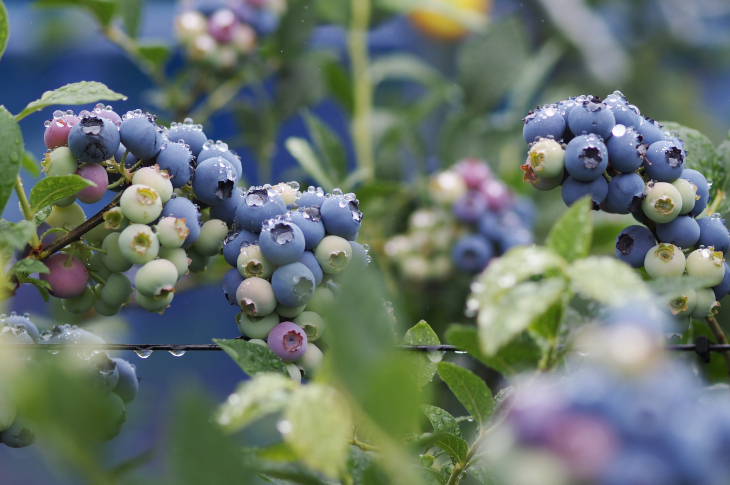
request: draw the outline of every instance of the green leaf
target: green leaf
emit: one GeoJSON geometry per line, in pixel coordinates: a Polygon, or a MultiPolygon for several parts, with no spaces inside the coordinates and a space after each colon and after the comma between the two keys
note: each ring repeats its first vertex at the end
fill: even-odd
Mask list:
{"type": "Polygon", "coordinates": [[[216,418],[218,424],[228,431],[237,431],[245,427],[252,422],[266,415],[280,411],[285,407],[296,384],[288,377],[278,373],[261,372],[257,374],[250,380],[240,383],[234,393],[219,407],[216,418]]]}
{"type": "Polygon", "coordinates": [[[138,34],[143,9],[145,0],[122,0],[117,3],[127,34],[132,38],[136,38],[138,34]]]}
{"type": "Polygon", "coordinates": [[[84,9],[91,13],[102,26],[109,26],[115,14],[117,4],[116,0],[37,0],[34,5],[38,7],[47,8],[51,8],[72,6],[84,9]]]}
{"type": "Polygon", "coordinates": [[[262,458],[262,452],[258,449],[248,449],[243,451],[243,463],[246,468],[264,476],[273,483],[283,485],[290,485],[294,484],[307,485],[328,485],[329,482],[325,482],[320,475],[309,470],[300,463],[276,460],[270,460],[262,458]]]}
{"type": "MultiPolygon", "coordinates": [[[[408,363],[417,379],[419,386],[423,386],[429,383],[433,378],[437,370],[437,364],[444,355],[440,352],[406,351],[404,357],[408,363]]],[[[402,341],[402,345],[439,345],[440,342],[438,337],[425,320],[422,320],[407,331],[402,341]]]]}
{"type": "Polygon", "coordinates": [[[54,206],[50,205],[49,205],[35,213],[34,217],[34,221],[36,225],[40,225],[50,214],[54,206]]]}
{"type": "Polygon", "coordinates": [[[285,146],[290,153],[299,163],[302,167],[314,180],[317,184],[323,187],[326,191],[330,191],[335,187],[335,183],[327,176],[321,162],[315,154],[307,140],[296,137],[290,137],[285,142],[285,146]]]}
{"type": "Polygon", "coordinates": [[[333,181],[339,186],[347,175],[347,155],[342,141],[336,133],[320,119],[307,110],[304,110],[302,114],[313,142],[317,148],[322,160],[329,168],[328,172],[331,176],[333,181]]]}
{"type": "Polygon", "coordinates": [[[442,449],[458,463],[463,464],[466,458],[468,451],[468,446],[465,440],[451,434],[446,434],[441,436],[435,441],[435,445],[442,449]]]}
{"type": "Polygon", "coordinates": [[[49,292],[51,289],[50,283],[44,280],[33,278],[27,277],[23,277],[19,275],[18,280],[20,284],[30,284],[34,286],[38,291],[45,302],[49,302],[50,294],[49,292]]]}
{"type": "Polygon", "coordinates": [[[379,57],[370,64],[369,69],[373,84],[377,86],[381,82],[394,80],[419,82],[425,86],[438,89],[442,86],[445,81],[444,77],[435,69],[428,64],[417,57],[409,54],[398,53],[379,57]]]}
{"type": "MultiPolygon", "coordinates": [[[[346,69],[340,64],[339,60],[334,59],[324,64],[324,73],[328,88],[328,90],[339,103],[343,106],[347,113],[352,113],[354,101],[353,100],[353,94],[350,83],[350,76],[346,69]]],[[[347,3],[339,0],[336,0],[337,3],[347,3]]]]}
{"type": "Polygon", "coordinates": [[[152,42],[148,41],[139,45],[139,53],[143,60],[150,64],[151,70],[156,70],[161,68],[167,61],[172,53],[169,46],[160,42],[152,42]]]}
{"type": "Polygon", "coordinates": [[[420,407],[429,420],[436,434],[442,433],[451,434],[461,438],[462,435],[461,430],[455,418],[449,413],[443,409],[432,405],[425,404],[420,407]]]}
{"type": "Polygon", "coordinates": [[[41,167],[39,162],[34,155],[30,152],[24,151],[23,157],[21,163],[22,166],[28,173],[34,177],[38,177],[41,172],[41,167]]]}
{"type": "Polygon", "coordinates": [[[2,177],[0,177],[0,214],[4,209],[6,204],[15,186],[17,176],[19,172],[21,162],[24,155],[23,140],[21,129],[10,113],[4,106],[0,106],[0,173],[2,173],[2,177]]]}
{"type": "Polygon", "coordinates": [[[446,480],[439,472],[439,471],[432,468],[421,467],[417,467],[416,470],[420,473],[425,485],[446,485],[446,480]]]}
{"type": "Polygon", "coordinates": [[[10,31],[9,26],[9,22],[8,13],[6,8],[4,2],[0,1],[0,58],[1,58],[6,48],[9,38],[10,31]]]}
{"type": "Polygon", "coordinates": [[[557,342],[557,338],[569,303],[569,294],[566,292],[563,297],[557,300],[544,314],[539,317],[530,325],[529,330],[535,334],[539,339],[542,338],[553,344],[557,342]]]}
{"type": "Polygon", "coordinates": [[[31,239],[36,230],[36,226],[32,222],[26,221],[21,221],[17,223],[12,223],[5,220],[0,220],[0,248],[7,249],[11,251],[18,249],[23,249],[25,246],[31,239]]]}
{"type": "Polygon", "coordinates": [[[31,190],[29,202],[31,207],[31,211],[35,214],[46,207],[52,205],[56,202],[67,197],[74,195],[86,187],[91,186],[96,186],[96,184],[75,174],[73,175],[58,176],[46,177],[39,181],[31,190]]]}
{"type": "Polygon", "coordinates": [[[587,299],[592,299],[601,303],[612,304],[631,298],[648,298],[650,293],[647,286],[642,280],[638,273],[629,266],[611,257],[605,256],[594,256],[575,261],[569,268],[567,272],[572,290],[587,299]]]}
{"type": "Polygon", "coordinates": [[[349,452],[349,440],[352,435],[353,420],[347,402],[333,387],[312,382],[305,386],[300,386],[294,391],[284,412],[284,418],[291,428],[282,433],[284,439],[305,464],[331,478],[337,478],[346,469],[349,452]]]}
{"type": "Polygon", "coordinates": [[[213,339],[241,368],[250,377],[262,372],[269,372],[278,373],[287,376],[289,375],[282,360],[267,347],[254,343],[238,339],[229,340],[219,339],[213,339]]]}
{"type": "Polygon", "coordinates": [[[466,471],[470,475],[481,485],[499,485],[499,483],[495,477],[490,465],[490,459],[486,456],[480,456],[478,455],[474,457],[466,471]]]}
{"type": "Polygon", "coordinates": [[[115,101],[116,100],[126,100],[127,97],[111,90],[101,83],[94,81],[83,81],[75,83],[69,84],[52,91],[46,91],[41,98],[28,104],[15,118],[19,120],[32,113],[54,105],[73,105],[88,104],[103,100],[115,101]]]}
{"type": "Polygon", "coordinates": [[[34,259],[21,259],[14,264],[10,271],[13,273],[24,273],[28,274],[33,273],[49,273],[50,271],[46,265],[42,262],[34,259]]]}
{"type": "Polygon", "coordinates": [[[438,372],[440,377],[444,381],[455,396],[478,423],[482,425],[487,422],[488,418],[492,414],[494,405],[491,391],[483,380],[469,370],[449,362],[440,362],[438,365],[438,372]]]}
{"type": "Polygon", "coordinates": [[[554,225],[547,237],[545,244],[569,262],[588,256],[591,245],[592,235],[592,203],[590,196],[586,196],[572,205],[569,209],[554,225]]]}
{"type": "Polygon", "coordinates": [[[533,339],[525,332],[514,338],[493,356],[488,356],[481,351],[478,340],[478,332],[476,327],[456,324],[450,326],[446,332],[446,341],[462,350],[467,352],[469,356],[479,361],[488,367],[493,369],[505,376],[511,376],[521,372],[535,369],[541,357],[541,349],[533,339]]]}

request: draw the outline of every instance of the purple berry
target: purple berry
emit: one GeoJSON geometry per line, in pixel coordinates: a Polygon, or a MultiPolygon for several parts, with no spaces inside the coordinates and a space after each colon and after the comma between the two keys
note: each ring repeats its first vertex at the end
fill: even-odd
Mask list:
{"type": "Polygon", "coordinates": [[[51,272],[39,274],[41,279],[48,282],[51,287],[51,294],[58,298],[74,298],[80,296],[86,288],[88,281],[88,272],[85,266],[79,259],[60,253],[56,253],[44,261],[51,272]]]}
{"type": "Polygon", "coordinates": [[[108,173],[102,165],[98,164],[85,164],[76,170],[77,175],[96,184],[96,186],[90,186],[83,189],[76,194],[77,199],[82,203],[91,204],[99,201],[105,194],[107,190],[108,180],[108,173]]]}
{"type": "Polygon", "coordinates": [[[303,356],[306,351],[308,341],[304,329],[295,323],[286,321],[278,324],[268,333],[267,343],[270,349],[285,362],[292,362],[297,360],[303,356]]]}

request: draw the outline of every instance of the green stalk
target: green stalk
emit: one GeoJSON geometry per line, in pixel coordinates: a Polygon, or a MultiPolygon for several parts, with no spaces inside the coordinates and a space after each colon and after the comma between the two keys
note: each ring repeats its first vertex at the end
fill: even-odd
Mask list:
{"type": "MultiPolygon", "coordinates": [[[[18,197],[25,220],[34,222],[34,215],[24,190],[23,184],[20,175],[16,175],[15,190],[18,197]]],[[[36,248],[39,246],[40,242],[38,235],[34,232],[30,241],[29,241],[31,248],[36,248]]]]}
{"type": "Polygon", "coordinates": [[[371,127],[373,94],[373,84],[368,70],[369,66],[369,57],[367,40],[371,11],[371,0],[351,0],[351,7],[352,15],[348,37],[348,49],[351,65],[351,75],[353,86],[354,103],[352,124],[351,128],[358,170],[362,172],[364,182],[374,181],[375,169],[371,127]]]}

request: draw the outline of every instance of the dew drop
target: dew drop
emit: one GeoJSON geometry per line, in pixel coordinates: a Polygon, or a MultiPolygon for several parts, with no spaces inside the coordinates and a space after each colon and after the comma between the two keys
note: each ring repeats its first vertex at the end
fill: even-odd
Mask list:
{"type": "Polygon", "coordinates": [[[172,356],[176,357],[180,357],[184,355],[187,352],[184,350],[170,350],[169,352],[172,356]]]}
{"type": "Polygon", "coordinates": [[[134,351],[137,355],[139,357],[143,359],[147,359],[148,358],[152,355],[153,351],[154,350],[146,350],[138,349],[134,351]]]}

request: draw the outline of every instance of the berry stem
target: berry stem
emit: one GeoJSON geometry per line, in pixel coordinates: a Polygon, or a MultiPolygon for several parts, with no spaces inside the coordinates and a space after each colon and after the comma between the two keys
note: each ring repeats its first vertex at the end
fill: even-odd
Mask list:
{"type": "Polygon", "coordinates": [[[358,447],[359,448],[363,451],[368,452],[368,451],[373,452],[377,452],[379,453],[383,451],[379,448],[379,447],[371,445],[368,444],[360,441],[355,437],[353,437],[349,442],[353,445],[358,447]]]}
{"type": "MultiPolygon", "coordinates": [[[[34,215],[24,190],[23,184],[20,175],[16,175],[15,190],[18,197],[25,220],[34,222],[34,215]]],[[[32,248],[36,248],[40,245],[40,240],[35,232],[34,232],[29,243],[32,248]]]]}
{"type": "Polygon", "coordinates": [[[457,463],[454,467],[446,485],[457,485],[461,479],[462,475],[469,467],[472,463],[476,454],[479,450],[485,439],[497,428],[504,422],[508,413],[504,412],[489,428],[483,429],[480,431],[475,440],[469,448],[463,463],[457,463]]]}
{"type": "Polygon", "coordinates": [[[247,84],[247,80],[245,75],[239,75],[221,84],[212,91],[206,98],[203,103],[198,106],[189,116],[194,119],[199,123],[202,123],[206,121],[215,113],[222,108],[226,107],[247,84]]]}
{"type": "MultiPolygon", "coordinates": [[[[728,341],[722,329],[714,316],[705,317],[709,327],[716,339],[718,344],[728,345],[728,341]]],[[[723,358],[724,358],[728,374],[730,378],[730,353],[726,352],[722,352],[723,358]]]]}
{"type": "Polygon", "coordinates": [[[716,194],[715,198],[712,203],[707,209],[707,214],[710,216],[715,213],[716,213],[718,208],[720,204],[725,198],[725,194],[723,190],[718,190],[716,194]]]}

